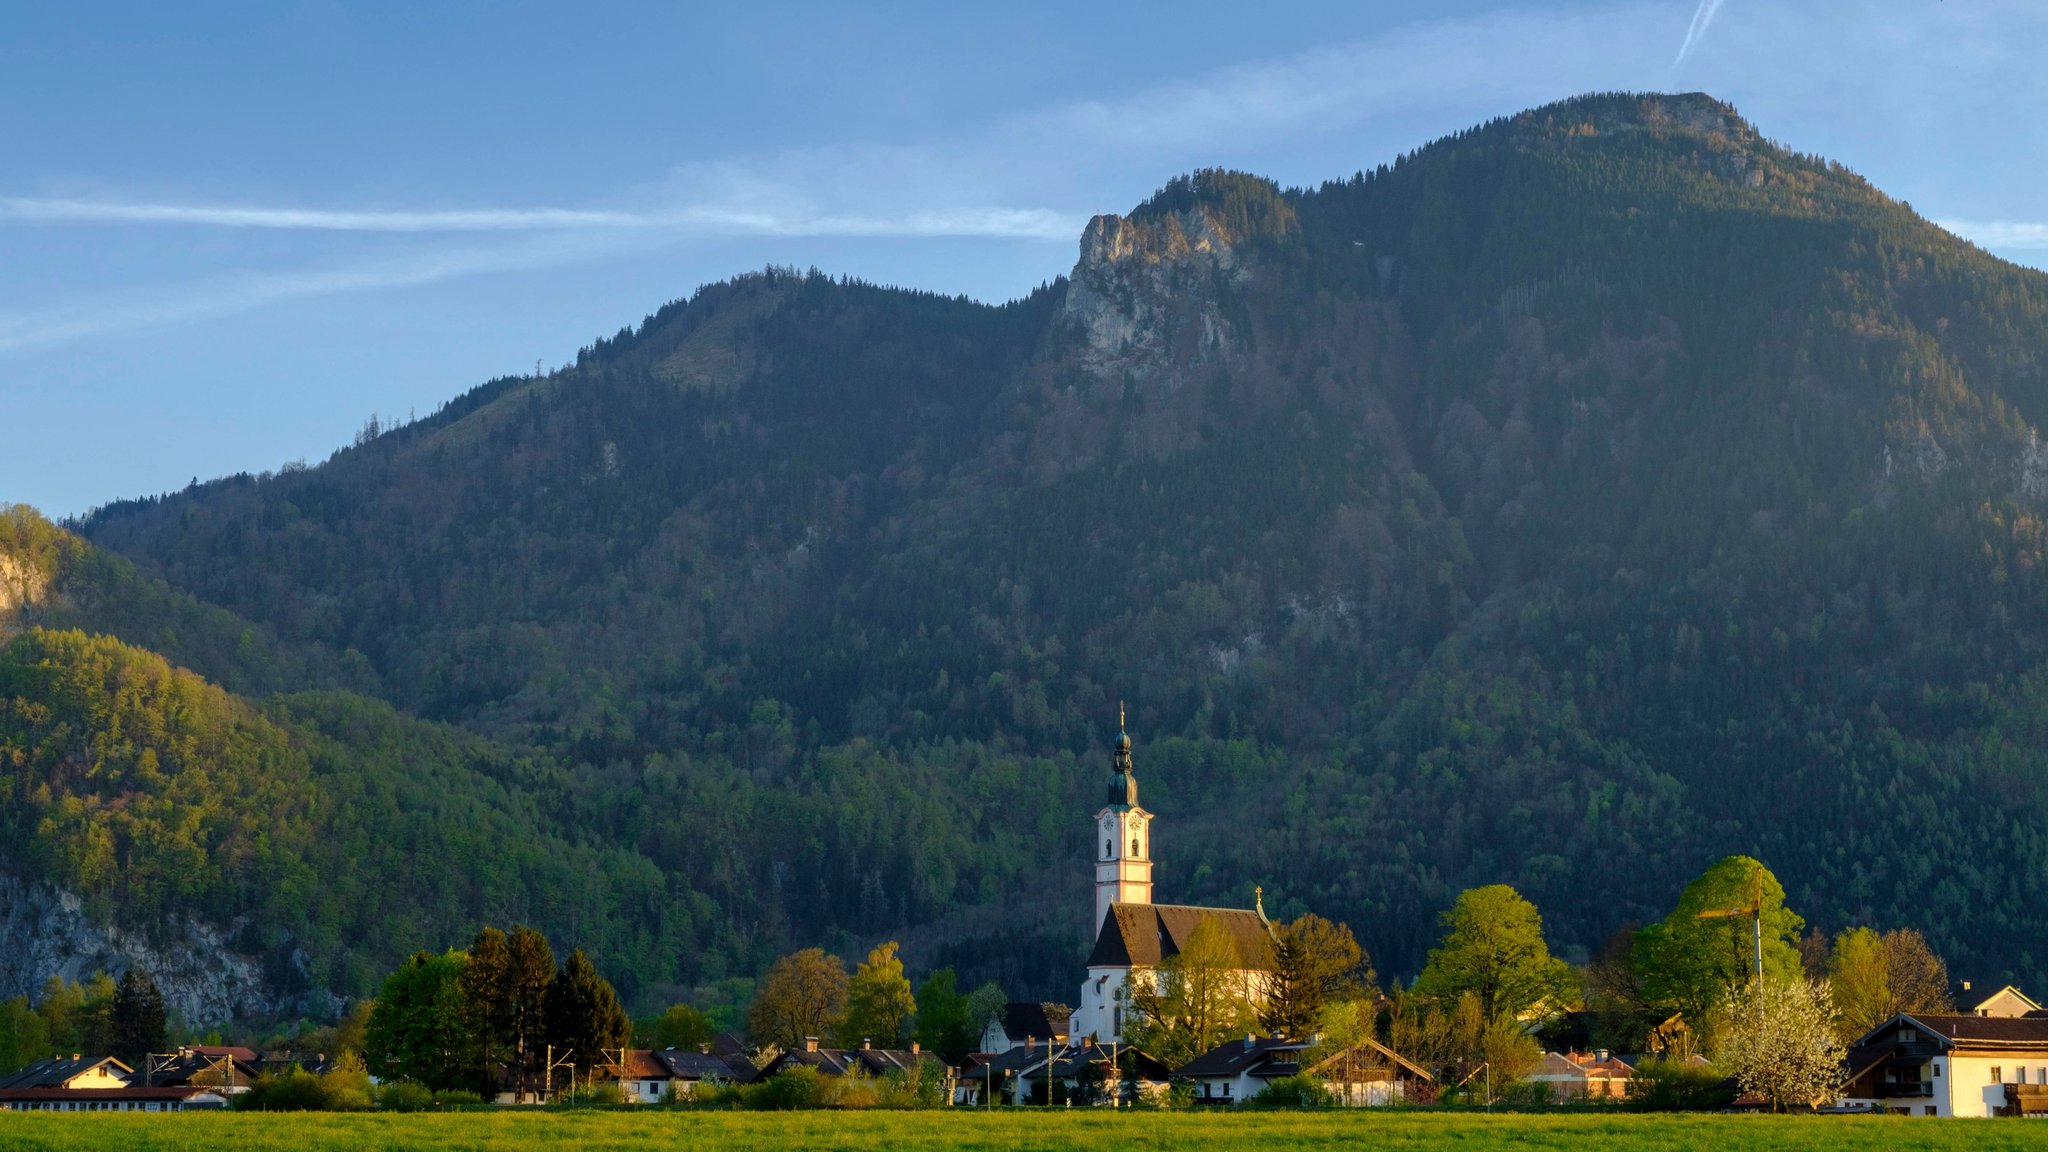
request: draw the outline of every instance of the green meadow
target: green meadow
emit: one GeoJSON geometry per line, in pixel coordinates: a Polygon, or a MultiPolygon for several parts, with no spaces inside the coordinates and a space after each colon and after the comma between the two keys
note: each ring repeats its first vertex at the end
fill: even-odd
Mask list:
{"type": "Polygon", "coordinates": [[[254,1152],[266,1149],[325,1150],[477,1149],[709,1150],[779,1148],[871,1150],[965,1149],[1010,1152],[1080,1148],[1207,1152],[1270,1148],[1469,1149],[1688,1149],[1697,1152],[1757,1149],[1961,1149],[2048,1148],[2048,1126],[2014,1121],[1953,1121],[1884,1117],[1790,1117],[1608,1114],[1287,1113],[929,1112],[690,1113],[691,1112],[487,1112],[456,1114],[217,1114],[181,1116],[0,1114],[0,1149],[121,1149],[125,1152],[254,1152]]]}

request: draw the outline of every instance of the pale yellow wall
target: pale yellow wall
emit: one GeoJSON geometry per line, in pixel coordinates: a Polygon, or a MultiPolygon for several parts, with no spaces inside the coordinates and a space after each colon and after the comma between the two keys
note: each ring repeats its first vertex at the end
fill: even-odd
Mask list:
{"type": "Polygon", "coordinates": [[[2048,1068],[2048,1048],[2020,1053],[2000,1053],[1996,1055],[1952,1055],[1935,1061],[1942,1066],[1941,1077],[1945,1087],[1937,1088],[1936,1099],[1948,1105],[1947,1115],[1979,1117],[1993,1115],[1993,1108],[2003,1103],[2004,1094],[2001,1083],[2017,1083],[2019,1070],[2025,1067],[2028,1083],[2038,1082],[2043,1068],[2048,1068]],[[2001,1070],[1999,1080],[1994,1081],[1990,1071],[1994,1068],[2001,1070]]]}
{"type": "Polygon", "coordinates": [[[128,1078],[120,1074],[119,1070],[109,1065],[103,1064],[65,1080],[65,1087],[75,1089],[116,1088],[126,1086],[129,1082],[128,1078]]]}

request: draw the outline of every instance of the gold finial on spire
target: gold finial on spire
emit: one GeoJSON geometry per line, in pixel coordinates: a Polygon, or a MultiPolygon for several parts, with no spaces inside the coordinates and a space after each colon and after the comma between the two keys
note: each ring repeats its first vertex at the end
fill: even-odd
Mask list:
{"type": "Polygon", "coordinates": [[[1255,885],[1255,905],[1263,916],[1263,890],[1262,885],[1255,885]]]}
{"type": "Polygon", "coordinates": [[[1120,731],[1124,729],[1126,725],[1125,710],[1124,702],[1120,700],[1119,705],[1119,723],[1120,731]]]}

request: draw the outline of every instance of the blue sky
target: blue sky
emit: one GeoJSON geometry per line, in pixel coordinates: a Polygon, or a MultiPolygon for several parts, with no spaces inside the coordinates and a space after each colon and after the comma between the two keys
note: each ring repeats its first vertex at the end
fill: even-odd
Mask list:
{"type": "Polygon", "coordinates": [[[774,262],[1000,301],[1068,270],[1087,216],[1126,209],[1173,174],[1209,164],[1245,168],[1293,185],[1345,174],[1486,118],[1594,89],[1706,91],[1731,101],[1775,140],[1842,161],[1937,220],[2013,260],[2048,265],[2047,3],[1687,0],[1592,3],[725,5],[449,3],[20,4],[0,26],[0,495],[60,515],[226,473],[322,459],[370,416],[424,412],[485,378],[553,364],[699,285],[774,262]]]}

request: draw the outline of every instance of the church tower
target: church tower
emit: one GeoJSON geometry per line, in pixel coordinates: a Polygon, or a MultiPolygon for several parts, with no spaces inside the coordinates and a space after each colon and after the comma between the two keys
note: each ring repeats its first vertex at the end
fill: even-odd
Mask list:
{"type": "Polygon", "coordinates": [[[1120,707],[1120,730],[1107,791],[1107,804],[1095,817],[1096,867],[1096,903],[1095,924],[1099,932],[1112,904],[1151,904],[1152,882],[1149,824],[1153,816],[1139,807],[1137,783],[1132,768],[1131,739],[1123,729],[1123,715],[1120,707]]]}

